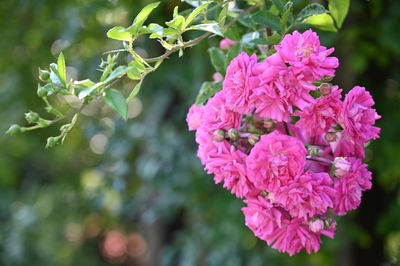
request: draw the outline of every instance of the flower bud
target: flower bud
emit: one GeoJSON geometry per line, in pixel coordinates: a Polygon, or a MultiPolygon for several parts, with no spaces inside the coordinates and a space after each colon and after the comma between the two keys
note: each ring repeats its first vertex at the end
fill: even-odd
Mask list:
{"type": "Polygon", "coordinates": [[[234,141],[238,139],[239,139],[239,137],[240,135],[238,130],[237,129],[233,129],[233,128],[229,130],[228,133],[229,138],[234,141]]]}
{"type": "Polygon", "coordinates": [[[319,86],[319,90],[321,94],[321,95],[326,96],[324,95],[328,95],[330,94],[332,90],[330,85],[326,83],[324,83],[319,86]]]}
{"type": "Polygon", "coordinates": [[[30,112],[25,114],[25,119],[26,119],[28,123],[33,124],[31,123],[36,123],[40,118],[40,117],[37,113],[30,111],[30,112]]]}
{"type": "Polygon", "coordinates": [[[45,82],[49,80],[50,77],[50,73],[46,70],[44,70],[39,68],[39,76],[40,80],[45,81],[45,82]]]}
{"type": "Polygon", "coordinates": [[[277,125],[275,121],[271,119],[267,119],[263,121],[263,127],[267,129],[268,130],[272,131],[276,126],[277,125]]]}
{"type": "Polygon", "coordinates": [[[266,191],[264,190],[263,189],[260,193],[261,196],[266,197],[270,194],[266,191]]]}
{"type": "Polygon", "coordinates": [[[309,221],[309,228],[312,232],[317,233],[318,233],[324,229],[324,222],[320,219],[317,219],[309,221]]]}
{"type": "Polygon", "coordinates": [[[336,221],[332,218],[327,218],[325,221],[325,226],[329,229],[335,229],[336,227],[336,221]]]}
{"type": "Polygon", "coordinates": [[[48,84],[45,86],[39,86],[37,90],[37,95],[42,98],[48,96],[49,94],[49,86],[46,86],[50,84],[48,84]]]}
{"type": "Polygon", "coordinates": [[[222,39],[224,40],[221,40],[219,45],[221,49],[229,50],[231,46],[235,45],[236,43],[236,42],[230,39],[226,38],[222,39]]]}
{"type": "Polygon", "coordinates": [[[223,129],[219,129],[215,131],[214,130],[213,136],[212,136],[214,140],[218,142],[222,142],[225,138],[225,131],[223,129]]]}
{"type": "Polygon", "coordinates": [[[335,176],[338,177],[342,177],[346,175],[349,171],[351,168],[351,164],[346,158],[342,157],[336,157],[334,160],[332,167],[332,171],[335,176]]]}
{"type": "Polygon", "coordinates": [[[224,78],[220,72],[216,72],[213,74],[213,78],[215,82],[219,82],[223,81],[224,78]]]}
{"type": "Polygon", "coordinates": [[[318,146],[312,145],[306,145],[307,151],[309,155],[314,156],[320,156],[322,152],[320,148],[318,146]]]}
{"type": "Polygon", "coordinates": [[[248,140],[249,144],[253,146],[259,141],[260,137],[260,135],[255,134],[251,134],[248,138],[248,140]]]}
{"type": "Polygon", "coordinates": [[[335,132],[327,132],[325,135],[325,140],[328,142],[335,142],[337,140],[337,136],[335,132]]]}
{"type": "Polygon", "coordinates": [[[14,124],[15,125],[11,125],[9,129],[7,130],[6,134],[8,134],[12,136],[14,136],[20,134],[24,132],[23,128],[18,125],[14,124]]]}

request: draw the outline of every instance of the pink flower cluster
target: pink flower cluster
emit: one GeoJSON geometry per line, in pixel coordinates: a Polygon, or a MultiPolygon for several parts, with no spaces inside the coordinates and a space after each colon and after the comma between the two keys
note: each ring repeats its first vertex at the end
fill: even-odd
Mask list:
{"type": "Polygon", "coordinates": [[[215,182],[220,183],[239,198],[243,198],[246,206],[242,208],[245,218],[245,223],[257,236],[279,251],[292,255],[304,249],[309,253],[319,251],[322,234],[333,239],[336,225],[333,215],[344,215],[360,205],[362,192],[371,188],[371,174],[362,160],[365,156],[364,143],[379,137],[380,129],[373,125],[380,117],[372,107],[375,103],[366,88],[356,86],[342,98],[342,90],[328,82],[332,79],[339,64],[338,59],[330,56],[334,50],[322,46],[316,33],[309,30],[303,33],[296,32],[285,36],[280,45],[275,46],[276,53],[259,62],[256,55],[249,56],[243,52],[229,64],[223,82],[223,89],[215,94],[204,106],[191,106],[187,118],[189,130],[196,130],[196,141],[199,145],[198,155],[207,172],[214,175],[215,182]]]}

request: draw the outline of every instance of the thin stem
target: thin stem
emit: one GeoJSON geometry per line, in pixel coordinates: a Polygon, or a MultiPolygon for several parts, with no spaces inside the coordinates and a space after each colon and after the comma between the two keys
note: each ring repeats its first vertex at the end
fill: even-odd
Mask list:
{"type": "Polygon", "coordinates": [[[306,159],[312,161],[313,161],[327,165],[327,166],[331,166],[332,164],[332,162],[328,160],[321,157],[317,157],[307,156],[306,159]]]}
{"type": "Polygon", "coordinates": [[[283,122],[284,127],[287,135],[292,136],[292,133],[290,131],[286,122],[283,122]]]}

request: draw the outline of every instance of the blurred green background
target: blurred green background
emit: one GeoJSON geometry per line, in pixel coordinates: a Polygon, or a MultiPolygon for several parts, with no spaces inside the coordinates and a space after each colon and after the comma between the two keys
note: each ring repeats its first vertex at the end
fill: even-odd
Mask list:
{"type": "MultiPolygon", "coordinates": [[[[376,107],[382,118],[378,123],[382,129],[381,138],[370,144],[366,158],[374,175],[374,188],[364,194],[361,208],[338,220],[337,237],[333,240],[325,238],[318,254],[307,255],[303,252],[292,257],[274,251],[247,229],[240,209],[243,204],[220,186],[214,185],[211,177],[205,174],[197,158],[193,132],[187,132],[185,121],[187,109],[194,100],[202,81],[211,80],[213,72],[206,51],[210,44],[218,44],[218,38],[207,40],[197,47],[186,50],[185,56],[179,60],[176,55],[162,65],[158,71],[147,78],[139,95],[130,105],[128,122],[124,122],[101,102],[96,102],[87,107],[64,145],[48,150],[44,149],[46,137],[57,134],[57,126],[16,137],[0,135],[0,265],[185,265],[397,265],[400,258],[400,156],[400,87],[400,0],[352,0],[349,15],[339,33],[322,33],[323,45],[336,47],[335,55],[340,58],[341,66],[334,81],[346,90],[358,85],[368,87],[376,100],[376,107]]],[[[36,94],[37,67],[46,67],[62,50],[66,57],[69,76],[76,78],[99,78],[100,74],[96,69],[105,51],[119,48],[120,43],[106,38],[106,30],[116,25],[129,25],[132,18],[149,0],[0,0],[0,132],[5,132],[11,123],[24,123],[23,114],[28,110],[39,112],[44,109],[36,94]]],[[[162,23],[171,17],[173,6],[189,7],[178,0],[164,1],[150,18],[153,22],[162,23]]],[[[142,55],[155,56],[163,52],[156,43],[139,40],[136,48],[142,55]]],[[[128,90],[134,85],[125,81],[117,89],[128,90]]],[[[295,1],[297,10],[305,5],[306,1],[295,1]]]]}

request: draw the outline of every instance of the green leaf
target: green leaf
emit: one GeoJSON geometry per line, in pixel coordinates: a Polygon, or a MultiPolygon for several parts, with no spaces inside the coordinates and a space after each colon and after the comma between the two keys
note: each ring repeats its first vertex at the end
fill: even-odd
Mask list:
{"type": "Polygon", "coordinates": [[[150,38],[162,38],[164,33],[164,28],[161,26],[157,24],[153,23],[151,23],[147,28],[152,34],[151,33],[150,38]]]}
{"type": "Polygon", "coordinates": [[[250,48],[254,47],[254,45],[253,41],[261,37],[259,32],[251,32],[244,35],[243,36],[241,41],[243,45],[250,48]]]}
{"type": "Polygon", "coordinates": [[[58,71],[61,82],[66,86],[66,68],[65,61],[64,57],[62,53],[60,53],[58,58],[57,63],[58,71]]]}
{"type": "Polygon", "coordinates": [[[140,91],[143,80],[140,80],[135,86],[133,90],[131,92],[126,101],[128,104],[135,96],[136,98],[136,96],[139,92],[140,91]]]}
{"type": "Polygon", "coordinates": [[[275,33],[272,34],[274,35],[268,36],[266,37],[267,41],[273,44],[278,44],[280,43],[282,39],[282,35],[279,34],[275,32],[275,33]]]}
{"type": "Polygon", "coordinates": [[[153,10],[158,6],[160,2],[156,2],[148,5],[144,7],[136,17],[133,22],[131,26],[126,29],[126,30],[134,35],[137,35],[139,28],[141,28],[144,23],[153,10]]]}
{"type": "Polygon", "coordinates": [[[174,29],[181,30],[185,28],[184,26],[185,24],[185,18],[183,16],[179,15],[172,20],[168,22],[166,22],[166,25],[174,29]]]}
{"type": "Polygon", "coordinates": [[[128,106],[125,98],[123,94],[120,92],[114,89],[110,89],[105,91],[105,96],[104,98],[107,105],[109,106],[114,110],[125,120],[127,120],[128,108],[128,106]]]}
{"type": "Polygon", "coordinates": [[[211,62],[217,72],[220,72],[223,76],[225,73],[225,65],[226,57],[224,53],[221,49],[214,47],[213,47],[209,49],[208,50],[210,56],[211,62]]]}
{"type": "Polygon", "coordinates": [[[291,16],[292,10],[293,2],[289,2],[284,6],[285,10],[280,20],[280,28],[283,34],[284,33],[286,32],[287,24],[290,14],[291,16]]]}
{"type": "Polygon", "coordinates": [[[266,26],[274,30],[279,31],[280,29],[280,21],[279,17],[275,15],[269,11],[265,10],[263,10],[254,14],[252,17],[255,23],[265,26],[266,26]]]}
{"type": "Polygon", "coordinates": [[[235,41],[240,41],[241,39],[241,35],[239,27],[235,24],[234,25],[227,29],[224,35],[225,37],[235,41]]]}
{"type": "Polygon", "coordinates": [[[349,8],[350,4],[350,0],[329,0],[329,4],[328,7],[331,14],[334,19],[335,19],[337,27],[340,29],[347,15],[349,8]]]}
{"type": "Polygon", "coordinates": [[[193,21],[196,17],[197,16],[210,4],[212,3],[210,1],[199,6],[192,11],[186,19],[186,21],[184,25],[184,28],[188,27],[193,21]]]}
{"type": "Polygon", "coordinates": [[[107,37],[118,40],[126,41],[130,41],[132,39],[132,35],[129,31],[128,33],[125,28],[120,26],[116,26],[118,27],[114,27],[107,32],[107,37]]]}
{"type": "Polygon", "coordinates": [[[201,24],[195,25],[190,28],[190,30],[200,30],[210,32],[220,36],[223,37],[223,34],[217,22],[212,22],[214,23],[201,24]]]}
{"type": "Polygon", "coordinates": [[[300,11],[297,17],[296,21],[297,21],[301,22],[306,20],[308,18],[315,15],[324,14],[328,12],[322,5],[315,3],[313,3],[308,5],[300,11]]]}
{"type": "Polygon", "coordinates": [[[52,83],[62,86],[65,86],[63,82],[60,77],[58,70],[58,65],[54,63],[51,63],[50,66],[50,79],[52,83]]]}
{"type": "Polygon", "coordinates": [[[104,83],[102,82],[98,82],[93,85],[82,90],[78,92],[78,98],[81,100],[85,98],[90,95],[92,95],[92,93],[99,90],[99,88],[103,87],[104,85],[104,83]]]}
{"type": "Polygon", "coordinates": [[[208,82],[203,82],[203,83],[196,98],[195,104],[198,105],[203,105],[209,98],[214,96],[215,94],[216,93],[222,89],[222,87],[220,83],[208,82]]]}
{"type": "Polygon", "coordinates": [[[231,46],[226,56],[225,65],[225,70],[227,67],[234,58],[238,56],[241,51],[241,49],[240,44],[236,44],[232,46],[231,46]]]}
{"type": "Polygon", "coordinates": [[[272,2],[279,12],[282,13],[284,12],[284,7],[286,3],[286,1],[284,0],[272,0],[272,2]]]}
{"type": "Polygon", "coordinates": [[[304,23],[312,25],[319,29],[327,31],[331,31],[336,32],[337,30],[334,24],[333,18],[328,14],[318,14],[320,15],[315,15],[310,17],[304,21],[304,23]]]}
{"type": "Polygon", "coordinates": [[[127,73],[127,71],[131,69],[131,67],[121,66],[119,66],[110,73],[110,74],[104,81],[105,84],[109,83],[113,81],[118,78],[127,73]]]}

